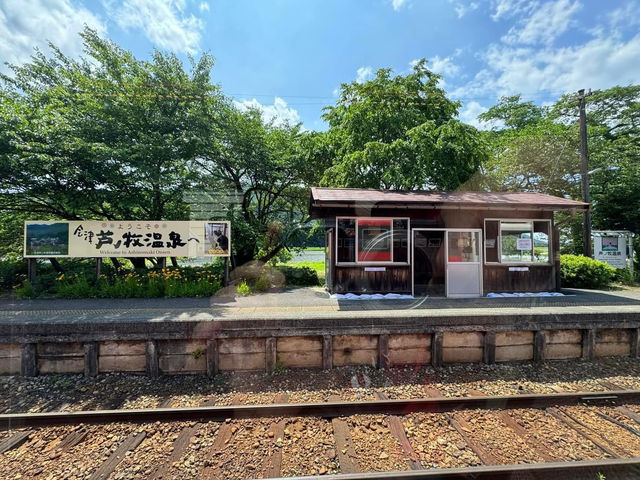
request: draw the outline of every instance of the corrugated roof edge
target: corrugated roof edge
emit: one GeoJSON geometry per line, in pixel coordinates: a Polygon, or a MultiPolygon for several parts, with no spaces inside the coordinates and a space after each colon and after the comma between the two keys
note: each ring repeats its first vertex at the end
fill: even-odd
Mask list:
{"type": "Polygon", "coordinates": [[[589,209],[589,204],[582,202],[535,192],[491,192],[457,191],[450,192],[415,190],[390,190],[368,189],[312,187],[311,192],[311,206],[326,202],[347,204],[360,203],[385,203],[462,204],[468,205],[469,207],[493,204],[550,207],[557,209],[589,209]]]}

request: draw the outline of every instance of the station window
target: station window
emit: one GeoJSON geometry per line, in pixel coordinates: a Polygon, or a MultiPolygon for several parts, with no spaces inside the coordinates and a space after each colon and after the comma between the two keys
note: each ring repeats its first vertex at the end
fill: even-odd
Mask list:
{"type": "Polygon", "coordinates": [[[409,219],[369,218],[337,218],[337,263],[408,263],[409,239],[409,219]]]}
{"type": "Polygon", "coordinates": [[[550,220],[486,220],[485,225],[485,257],[487,263],[550,263],[550,220]]]}

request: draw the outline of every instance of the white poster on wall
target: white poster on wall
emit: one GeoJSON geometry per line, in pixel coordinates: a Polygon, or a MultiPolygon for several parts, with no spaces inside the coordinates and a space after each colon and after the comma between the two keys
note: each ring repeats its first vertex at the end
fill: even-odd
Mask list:
{"type": "Polygon", "coordinates": [[[531,251],[532,247],[532,242],[531,238],[519,238],[517,239],[516,240],[516,246],[517,250],[522,250],[531,251]]]}

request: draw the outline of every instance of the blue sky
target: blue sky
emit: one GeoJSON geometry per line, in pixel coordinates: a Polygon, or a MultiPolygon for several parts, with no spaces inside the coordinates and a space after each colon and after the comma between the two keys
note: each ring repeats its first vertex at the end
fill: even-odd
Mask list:
{"type": "Polygon", "coordinates": [[[86,23],[139,56],[146,59],[153,48],[171,50],[183,57],[209,50],[217,59],[212,78],[241,105],[253,105],[262,109],[264,117],[279,122],[302,122],[307,129],[326,129],[321,117],[322,107],[334,103],[340,83],[370,78],[378,68],[391,67],[398,73],[408,72],[412,61],[426,56],[432,68],[443,75],[443,85],[451,97],[462,101],[460,119],[479,126],[476,117],[503,95],[522,93],[524,98],[544,105],[567,91],[640,83],[640,0],[235,0],[0,0],[0,60],[19,63],[27,60],[34,47],[44,48],[48,39],[70,55],[79,55],[82,49],[77,33],[86,23]]]}

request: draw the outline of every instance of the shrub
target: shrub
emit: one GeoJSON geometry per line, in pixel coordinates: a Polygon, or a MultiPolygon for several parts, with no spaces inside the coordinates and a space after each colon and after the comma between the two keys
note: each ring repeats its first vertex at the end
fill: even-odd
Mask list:
{"type": "Polygon", "coordinates": [[[264,274],[263,274],[256,280],[254,286],[254,290],[258,292],[262,292],[267,291],[270,287],[271,289],[271,280],[268,275],[264,274]]]}
{"type": "Polygon", "coordinates": [[[97,292],[95,288],[90,285],[84,275],[77,275],[69,279],[65,279],[64,274],[59,277],[60,283],[58,286],[57,296],[61,298],[88,298],[97,296],[97,292]]]}
{"type": "Polygon", "coordinates": [[[29,280],[24,280],[21,284],[15,287],[15,291],[18,297],[18,298],[22,299],[35,298],[37,294],[33,286],[29,280]]]}
{"type": "Polygon", "coordinates": [[[608,286],[613,280],[617,270],[604,262],[583,256],[571,255],[561,255],[561,283],[563,287],[586,288],[600,288],[608,286]]]}
{"type": "Polygon", "coordinates": [[[26,274],[26,262],[16,259],[7,258],[0,260],[0,290],[8,290],[21,283],[19,276],[22,274],[26,274]]]}
{"type": "Polygon", "coordinates": [[[633,285],[635,282],[634,276],[629,269],[616,269],[614,281],[626,285],[633,285]]]}
{"type": "Polygon", "coordinates": [[[300,267],[288,266],[279,266],[278,269],[284,274],[285,280],[287,285],[298,286],[316,286],[320,284],[317,273],[314,269],[304,266],[300,267]]]}
{"type": "Polygon", "coordinates": [[[241,282],[241,283],[237,285],[236,289],[236,293],[239,295],[244,296],[248,296],[251,292],[251,290],[248,284],[244,281],[241,282]]]}

